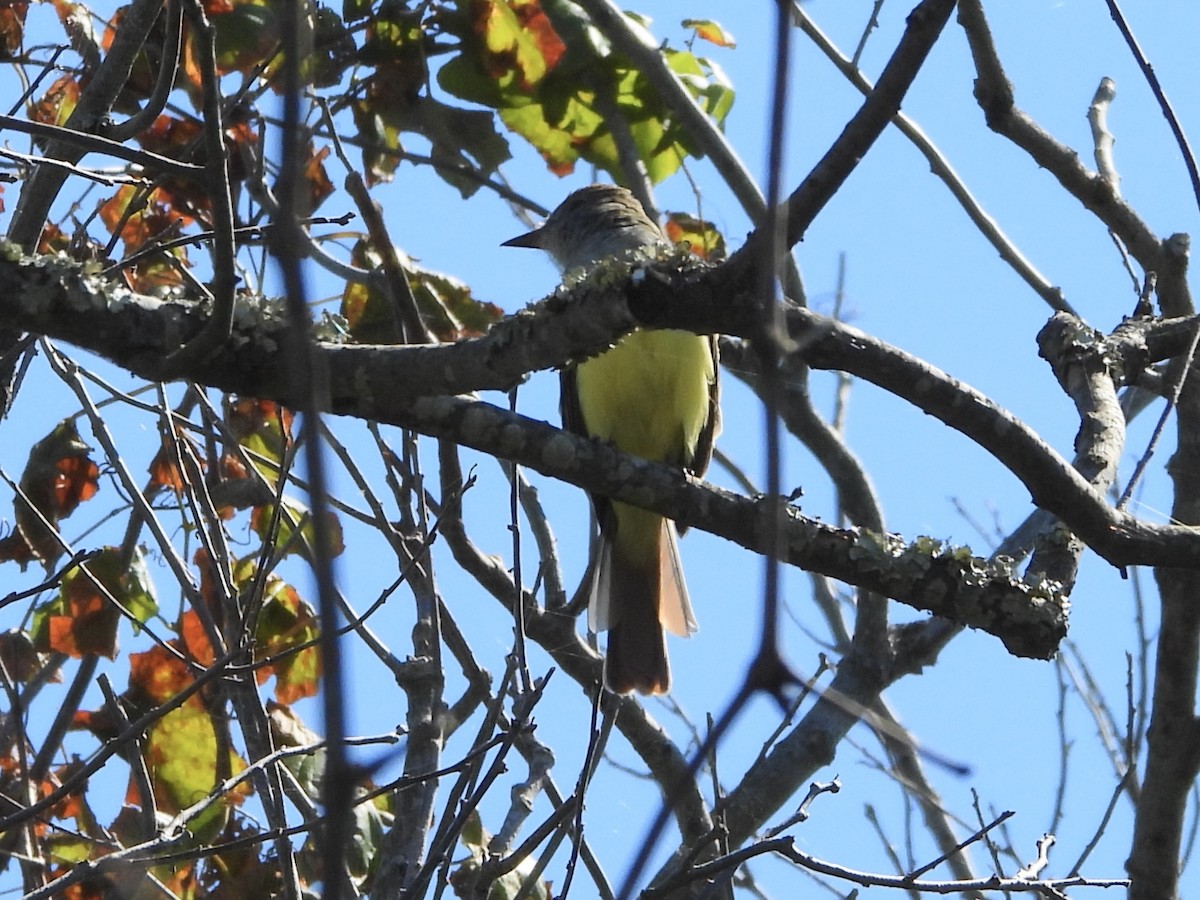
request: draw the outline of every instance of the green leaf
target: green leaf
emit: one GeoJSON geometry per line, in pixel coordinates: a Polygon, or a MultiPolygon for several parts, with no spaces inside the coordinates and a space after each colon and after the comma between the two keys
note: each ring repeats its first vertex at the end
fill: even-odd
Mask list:
{"type": "Polygon", "coordinates": [[[484,11],[477,18],[476,28],[482,37],[487,53],[510,60],[512,68],[517,74],[522,87],[528,89],[539,82],[555,67],[565,50],[565,46],[536,0],[479,0],[478,6],[484,11]]]}
{"type": "MultiPolygon", "coordinates": [[[[274,502],[255,507],[251,516],[251,526],[262,541],[272,541],[277,552],[295,554],[311,562],[311,552],[316,543],[312,520],[308,508],[292,498],[284,497],[282,509],[277,522],[274,514],[276,507],[274,502]],[[299,537],[293,538],[296,524],[300,525],[299,537]]],[[[334,511],[327,511],[330,545],[327,549],[327,554],[330,558],[339,556],[345,548],[341,526],[334,511]]]]}
{"type": "MultiPolygon", "coordinates": [[[[272,659],[270,666],[276,677],[275,695],[278,702],[288,704],[316,694],[321,672],[320,648],[314,643],[319,634],[317,616],[312,607],[302,599],[294,588],[276,576],[269,576],[265,592],[265,601],[259,614],[255,636],[255,661],[272,659]]],[[[267,674],[260,671],[260,680],[267,674]]]]}
{"type": "Polygon", "coordinates": [[[458,189],[464,198],[471,196],[481,187],[482,182],[511,157],[507,141],[496,131],[494,114],[480,110],[466,110],[450,106],[428,97],[418,97],[405,104],[396,104],[383,114],[383,120],[388,127],[397,131],[421,134],[432,144],[432,158],[440,164],[435,168],[440,177],[458,189]]]}
{"type": "MultiPolygon", "coordinates": [[[[475,896],[480,894],[485,886],[478,883],[480,868],[487,854],[491,835],[483,828],[478,811],[472,811],[460,832],[460,840],[470,855],[450,876],[451,884],[459,896],[475,896]]],[[[486,900],[511,900],[518,895],[524,883],[538,866],[538,858],[529,854],[516,867],[487,886],[486,900]]],[[[550,900],[550,884],[543,879],[536,879],[525,896],[537,900],[550,900]]]]}
{"type": "Polygon", "coordinates": [[[467,284],[449,275],[420,267],[404,257],[402,262],[409,277],[409,282],[423,319],[438,338],[446,342],[482,334],[505,314],[497,305],[476,299],[467,284]]]}
{"type": "Polygon", "coordinates": [[[712,20],[704,19],[686,19],[681,22],[683,27],[693,30],[697,37],[721,47],[730,48],[736,47],[736,42],[731,34],[718,23],[712,20]]]}
{"type": "MultiPolygon", "coordinates": [[[[170,711],[149,729],[143,751],[152,779],[159,808],[163,812],[178,813],[204,799],[218,783],[217,750],[216,733],[209,713],[202,706],[189,704],[170,711]]],[[[201,842],[211,841],[224,828],[232,805],[239,802],[246,789],[244,785],[218,798],[187,824],[187,830],[201,842]]],[[[229,772],[233,774],[245,768],[245,763],[231,750],[229,772]]]]}
{"type": "MultiPolygon", "coordinates": [[[[460,38],[459,53],[442,66],[437,77],[443,88],[454,95],[496,109],[505,126],[531,143],[555,174],[568,174],[580,158],[620,178],[621,164],[607,118],[613,106],[620,113],[651,179],[658,183],[679,169],[685,156],[698,154],[648,79],[624,57],[614,51],[577,5],[567,0],[545,0],[544,10],[533,0],[478,0],[469,7],[476,14],[472,19],[461,13],[446,20],[448,32],[460,38]]],[[[720,125],[732,105],[733,93],[719,67],[686,51],[666,50],[666,60],[707,113],[720,125]]],[[[631,23],[654,40],[639,21],[630,16],[631,23]]]]}
{"type": "Polygon", "coordinates": [[[713,223],[699,219],[684,213],[670,213],[667,218],[664,230],[667,236],[674,244],[686,246],[689,251],[699,258],[715,262],[722,261],[726,255],[726,247],[724,239],[713,223]]]}
{"type": "MultiPolygon", "coordinates": [[[[407,274],[409,285],[425,325],[441,340],[448,341],[482,334],[505,313],[497,305],[474,298],[468,285],[452,276],[424,268],[397,249],[398,261],[407,274]]],[[[386,292],[373,285],[348,284],[343,294],[340,312],[347,322],[352,336],[358,343],[391,344],[399,341],[399,332],[396,313],[386,292]]],[[[366,242],[359,242],[352,251],[351,260],[355,266],[375,270],[383,263],[380,254],[366,242]]]]}
{"type": "MultiPolygon", "coordinates": [[[[275,746],[279,748],[295,748],[319,745],[322,737],[303,723],[298,713],[288,706],[275,702],[267,701],[268,722],[275,746]]],[[[300,788],[312,799],[319,800],[321,795],[321,781],[326,763],[326,751],[322,746],[309,753],[290,755],[283,758],[282,763],[295,777],[300,788]]]]}
{"type": "Polygon", "coordinates": [[[448,93],[461,99],[494,108],[500,106],[502,95],[497,79],[480,67],[475,60],[464,54],[460,54],[445,62],[439,69],[436,76],[439,86],[448,93]]]}
{"type": "Polygon", "coordinates": [[[403,149],[398,128],[390,124],[366,101],[353,104],[352,112],[362,145],[363,166],[367,174],[367,182],[371,185],[390,182],[401,160],[400,154],[403,149]]]}
{"type": "Polygon", "coordinates": [[[152,582],[139,554],[127,567],[123,561],[123,555],[118,548],[108,547],[86,563],[87,572],[80,566],[71,567],[63,576],[57,596],[35,609],[31,629],[35,647],[42,652],[51,650],[75,657],[94,654],[115,658],[117,650],[117,629],[122,614],[109,596],[133,616],[135,622],[143,623],[156,613],[158,608],[152,582]]]}

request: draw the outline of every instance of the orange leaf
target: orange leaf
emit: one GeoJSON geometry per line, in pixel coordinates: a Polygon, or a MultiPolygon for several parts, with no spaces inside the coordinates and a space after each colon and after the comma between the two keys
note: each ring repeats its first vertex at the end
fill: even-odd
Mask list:
{"type": "Polygon", "coordinates": [[[718,23],[712,20],[692,19],[686,19],[681,23],[683,27],[692,29],[698,37],[715,45],[726,48],[736,48],[736,42],[731,34],[718,23]]]}
{"type": "Polygon", "coordinates": [[[39,241],[38,248],[38,254],[51,254],[57,252],[65,252],[71,247],[71,238],[59,226],[48,222],[43,228],[39,241]]]}
{"type": "Polygon", "coordinates": [[[494,74],[499,75],[506,70],[515,70],[522,87],[527,89],[539,82],[555,67],[567,49],[542,9],[539,0],[476,0],[474,26],[492,56],[491,65],[494,74]]]}
{"type": "Polygon", "coordinates": [[[309,154],[304,167],[304,177],[309,189],[308,204],[306,211],[310,213],[319,207],[322,202],[334,192],[334,188],[325,168],[324,161],[329,155],[331,151],[328,146],[322,147],[319,151],[315,151],[310,143],[308,150],[309,154]]]}
{"type": "Polygon", "coordinates": [[[0,6],[0,59],[9,58],[17,55],[21,48],[23,40],[25,21],[29,3],[22,0],[11,0],[0,6]]]}
{"type": "Polygon", "coordinates": [[[718,263],[725,258],[726,252],[724,238],[711,222],[701,220],[684,213],[670,213],[664,229],[667,236],[673,243],[685,245],[692,254],[702,259],[718,263]]]}
{"type": "Polygon", "coordinates": [[[187,610],[180,616],[179,631],[183,644],[191,658],[203,665],[211,665],[215,659],[215,654],[207,633],[198,614],[193,610],[187,610]]]}
{"type": "Polygon", "coordinates": [[[137,139],[144,149],[172,158],[182,159],[186,150],[201,136],[201,127],[198,121],[191,119],[183,119],[162,114],[144,131],[138,134],[137,139]]]}
{"type": "MultiPolygon", "coordinates": [[[[188,197],[177,196],[164,184],[148,193],[141,188],[125,185],[99,206],[99,216],[111,233],[118,233],[124,242],[126,252],[131,253],[152,247],[176,236],[182,228],[194,222],[196,207],[188,197]]],[[[176,268],[187,264],[187,254],[181,246],[143,258],[136,266],[121,270],[131,290],[149,293],[161,288],[177,286],[183,282],[183,274],[176,268]]]]}
{"type": "MultiPolygon", "coordinates": [[[[234,395],[227,395],[224,405],[226,423],[230,432],[240,445],[248,451],[251,459],[268,483],[274,483],[279,476],[270,463],[280,464],[292,439],[291,430],[293,415],[291,411],[272,401],[234,395]],[[255,456],[262,457],[263,461],[255,462],[255,456]]],[[[226,454],[226,458],[238,459],[232,452],[226,454]]]]}
{"type": "MultiPolygon", "coordinates": [[[[155,705],[165,702],[180,693],[195,680],[186,664],[162,647],[155,645],[146,652],[129,654],[130,669],[129,682],[131,694],[149,700],[155,705]]],[[[203,707],[202,698],[194,693],[185,704],[203,707]]]]}
{"type": "Polygon", "coordinates": [[[144,189],[131,185],[124,185],[114,195],[100,205],[98,212],[102,221],[111,233],[117,233],[123,239],[127,253],[140,250],[151,240],[173,235],[178,229],[195,221],[189,206],[163,187],[158,187],[148,193],[144,189]]]}
{"type": "Polygon", "coordinates": [[[101,595],[88,577],[81,572],[68,585],[64,579],[67,607],[65,614],[49,616],[47,620],[47,637],[44,649],[66,654],[76,658],[91,654],[102,655],[114,660],[117,649],[117,628],[120,618],[120,612],[101,595]]]}
{"type": "MultiPolygon", "coordinates": [[[[194,553],[193,562],[200,572],[200,596],[215,621],[219,619],[222,594],[219,587],[220,583],[213,561],[207,551],[202,546],[194,553]]],[[[180,620],[179,631],[193,657],[199,661],[209,664],[216,658],[198,613],[193,610],[184,613],[180,620]]]]}
{"type": "Polygon", "coordinates": [[[147,573],[139,557],[128,563],[116,548],[106,548],[83,565],[72,567],[63,575],[57,597],[37,608],[34,613],[32,630],[35,646],[41,651],[52,650],[77,657],[88,654],[101,654],[114,659],[116,652],[117,628],[122,609],[132,615],[136,623],[144,622],[157,611],[157,603],[147,573]]]}
{"type": "Polygon", "coordinates": [[[65,420],[33,447],[19,484],[24,496],[14,499],[15,532],[0,543],[0,559],[12,559],[24,564],[34,557],[50,566],[61,555],[62,549],[54,530],[58,523],[72,514],[80,503],[92,498],[98,490],[98,465],[87,456],[91,449],[82,441],[72,420],[65,420]]]}
{"type": "Polygon", "coordinates": [[[178,443],[171,442],[164,434],[160,448],[148,467],[151,478],[150,485],[154,487],[169,487],[178,494],[183,490],[185,482],[177,461],[177,452],[189,454],[195,465],[203,471],[207,463],[201,459],[191,438],[180,426],[175,425],[175,437],[178,443]]]}
{"type": "Polygon", "coordinates": [[[270,672],[276,675],[275,698],[281,703],[288,704],[315,694],[319,685],[321,663],[318,645],[302,646],[315,640],[320,633],[315,612],[292,587],[273,575],[268,583],[255,637],[255,660],[273,659],[271,665],[258,670],[259,683],[263,683],[270,672]]]}
{"type": "MultiPolygon", "coordinates": [[[[83,800],[83,788],[66,794],[52,809],[51,815],[55,818],[62,819],[74,819],[78,822],[81,816],[86,815],[86,810],[83,800]]],[[[55,769],[50,777],[42,783],[40,792],[41,796],[47,796],[79,772],[83,767],[83,762],[77,758],[75,760],[55,769]]]]}
{"type": "Polygon", "coordinates": [[[74,76],[64,74],[54,82],[40,100],[32,105],[29,112],[31,120],[45,124],[60,125],[65,123],[73,111],[78,101],[81,88],[74,76]]]}

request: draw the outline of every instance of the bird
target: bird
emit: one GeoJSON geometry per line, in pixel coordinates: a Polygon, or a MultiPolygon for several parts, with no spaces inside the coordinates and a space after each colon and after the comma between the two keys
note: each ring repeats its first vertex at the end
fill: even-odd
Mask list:
{"type": "MultiPolygon", "coordinates": [[[[601,354],[562,370],[560,408],[564,428],[648,460],[676,466],[698,477],[706,470],[720,426],[717,338],[678,330],[637,328],[601,354]]],[[[596,633],[608,631],[603,682],[614,693],[666,694],[670,689],[671,679],[665,632],[687,637],[698,629],[682,569],[677,539],[680,531],[672,520],[628,504],[592,494],[600,535],[589,588],[589,629],[596,633]]],[[[671,245],[631,191],[617,185],[595,184],[572,192],[537,229],[504,242],[504,246],[538,248],[549,254],[563,271],[588,267],[635,250],[671,245]]]]}

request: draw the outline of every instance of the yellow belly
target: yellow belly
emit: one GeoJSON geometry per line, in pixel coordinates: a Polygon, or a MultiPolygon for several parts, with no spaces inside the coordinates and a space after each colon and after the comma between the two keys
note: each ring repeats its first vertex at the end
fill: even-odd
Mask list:
{"type": "Polygon", "coordinates": [[[690,463],[709,412],[710,389],[716,374],[708,338],[677,330],[638,330],[624,337],[613,349],[578,366],[576,382],[583,422],[590,434],[622,450],[653,461],[684,465],[690,463]]]}

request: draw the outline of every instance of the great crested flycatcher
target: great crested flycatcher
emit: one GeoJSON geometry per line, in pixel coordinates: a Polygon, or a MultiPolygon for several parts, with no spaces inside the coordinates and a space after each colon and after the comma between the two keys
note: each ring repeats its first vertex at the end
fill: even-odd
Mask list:
{"type": "MultiPolygon", "coordinates": [[[[675,330],[637,329],[600,355],[562,371],[560,408],[565,429],[606,442],[645,459],[675,465],[699,476],[707,467],[720,420],[716,338],[675,330]]],[[[594,631],[608,631],[605,683],[615,693],[666,694],[671,684],[664,630],[687,637],[697,629],[682,570],[675,523],[654,513],[592,495],[602,536],[590,586],[589,627],[594,631]]],[[[666,244],[665,236],[627,189],[598,183],[571,193],[538,229],[505,242],[506,246],[539,248],[549,253],[563,270],[585,267],[632,250],[666,244]]]]}

